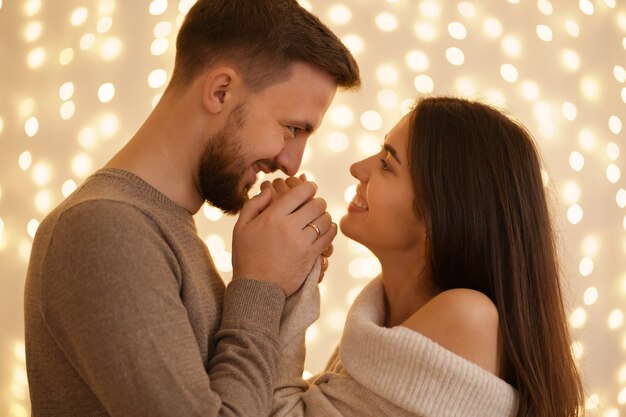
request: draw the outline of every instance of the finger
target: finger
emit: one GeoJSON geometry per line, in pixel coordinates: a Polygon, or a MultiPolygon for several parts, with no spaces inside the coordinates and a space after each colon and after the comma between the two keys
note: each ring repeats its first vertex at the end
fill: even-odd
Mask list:
{"type": "Polygon", "coordinates": [[[323,256],[321,256],[321,270],[325,272],[328,268],[329,264],[329,261],[327,257],[323,256]]]}
{"type": "MultiPolygon", "coordinates": [[[[326,212],[327,204],[325,199],[317,197],[318,198],[313,198],[309,201],[305,202],[302,206],[292,213],[291,219],[297,224],[298,224],[303,228],[309,223],[313,222],[321,216],[326,212]]],[[[322,230],[325,231],[326,229],[322,230]]]]}
{"type": "Polygon", "coordinates": [[[264,181],[260,186],[261,191],[268,189],[271,194],[271,201],[275,201],[278,199],[279,195],[274,187],[270,181],[264,181]]]}
{"type": "Polygon", "coordinates": [[[277,178],[273,180],[272,184],[275,189],[279,195],[283,195],[292,188],[288,186],[286,182],[283,178],[277,178]]]}
{"type": "Polygon", "coordinates": [[[332,244],[325,250],[324,251],[321,255],[326,257],[330,257],[332,254],[334,250],[334,248],[332,244]]]}
{"type": "MultiPolygon", "coordinates": [[[[305,182],[291,189],[280,198],[270,209],[276,211],[281,214],[288,215],[292,213],[301,205],[309,200],[311,200],[317,191],[316,186],[310,182],[305,182]]],[[[318,216],[311,216],[310,221],[318,216]]],[[[303,223],[304,224],[308,223],[308,221],[303,223]]]]}
{"type": "Polygon", "coordinates": [[[269,204],[271,200],[271,192],[266,189],[261,191],[261,192],[245,202],[240,212],[239,217],[236,223],[246,224],[250,222],[266,209],[269,204]]]}
{"type": "Polygon", "coordinates": [[[289,177],[285,179],[286,184],[291,188],[303,183],[303,181],[299,178],[293,177],[289,177]]]}
{"type": "Polygon", "coordinates": [[[260,184],[260,189],[262,190],[269,187],[272,187],[272,183],[270,181],[266,180],[260,184]]]}
{"type": "Polygon", "coordinates": [[[321,235],[318,239],[313,242],[313,249],[321,254],[321,252],[329,246],[330,246],[333,240],[336,237],[338,230],[336,223],[332,223],[331,226],[327,232],[321,235]]]}
{"type": "Polygon", "coordinates": [[[314,240],[318,238],[329,230],[331,226],[332,220],[329,213],[325,212],[319,217],[313,221],[308,223],[304,228],[309,228],[315,232],[312,236],[314,240]],[[319,233],[317,232],[319,229],[319,233]]]}

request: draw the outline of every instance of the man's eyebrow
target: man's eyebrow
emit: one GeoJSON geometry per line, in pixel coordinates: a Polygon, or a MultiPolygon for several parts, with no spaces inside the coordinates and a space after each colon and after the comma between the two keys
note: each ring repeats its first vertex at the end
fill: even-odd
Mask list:
{"type": "Polygon", "coordinates": [[[392,155],[395,160],[401,165],[402,165],[398,157],[398,154],[395,148],[388,144],[383,144],[383,149],[392,155]]]}

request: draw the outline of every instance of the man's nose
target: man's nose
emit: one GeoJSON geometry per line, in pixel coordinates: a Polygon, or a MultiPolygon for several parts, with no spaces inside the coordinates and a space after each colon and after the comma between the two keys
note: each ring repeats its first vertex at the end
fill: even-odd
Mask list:
{"type": "Polygon", "coordinates": [[[306,139],[301,139],[297,138],[287,142],[282,150],[275,158],[275,162],[279,169],[287,175],[292,176],[296,174],[299,170],[306,144],[306,139]]]}

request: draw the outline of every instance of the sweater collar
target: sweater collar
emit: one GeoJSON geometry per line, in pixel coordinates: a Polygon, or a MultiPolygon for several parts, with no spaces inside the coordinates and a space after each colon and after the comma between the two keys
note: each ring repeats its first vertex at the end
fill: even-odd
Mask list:
{"type": "Polygon", "coordinates": [[[514,416],[517,409],[517,391],[503,380],[471,362],[453,353],[417,332],[402,326],[384,328],[384,292],[381,278],[371,281],[356,299],[348,315],[339,350],[344,369],[356,380],[378,395],[406,410],[421,416],[514,416]]]}

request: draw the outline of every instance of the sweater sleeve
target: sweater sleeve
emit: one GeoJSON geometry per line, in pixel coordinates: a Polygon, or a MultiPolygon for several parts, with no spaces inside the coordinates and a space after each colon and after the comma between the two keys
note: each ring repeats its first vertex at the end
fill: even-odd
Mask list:
{"type": "Polygon", "coordinates": [[[320,299],[318,284],[318,278],[320,274],[320,261],[318,260],[311,271],[300,289],[286,300],[281,321],[280,338],[280,350],[277,368],[277,379],[274,391],[273,416],[300,416],[303,408],[302,395],[309,389],[309,384],[302,378],[306,354],[305,339],[306,330],[319,316],[320,299]]]}
{"type": "Polygon", "coordinates": [[[112,417],[157,416],[265,416],[270,410],[278,344],[278,331],[285,297],[279,287],[258,281],[234,280],[226,290],[222,323],[216,338],[215,354],[206,370],[192,328],[180,296],[178,261],[150,219],[134,208],[117,202],[86,202],[71,208],[60,218],[53,235],[44,265],[42,292],[44,320],[56,342],[78,373],[112,417]]]}
{"type": "Polygon", "coordinates": [[[376,396],[366,390],[348,375],[337,373],[335,367],[338,357],[337,350],[331,359],[325,372],[313,379],[311,384],[302,378],[306,353],[305,338],[306,329],[319,317],[320,298],[317,283],[320,270],[318,261],[300,290],[287,299],[281,320],[280,341],[280,349],[272,413],[272,417],[378,417],[385,414],[371,398],[376,396]]]}

